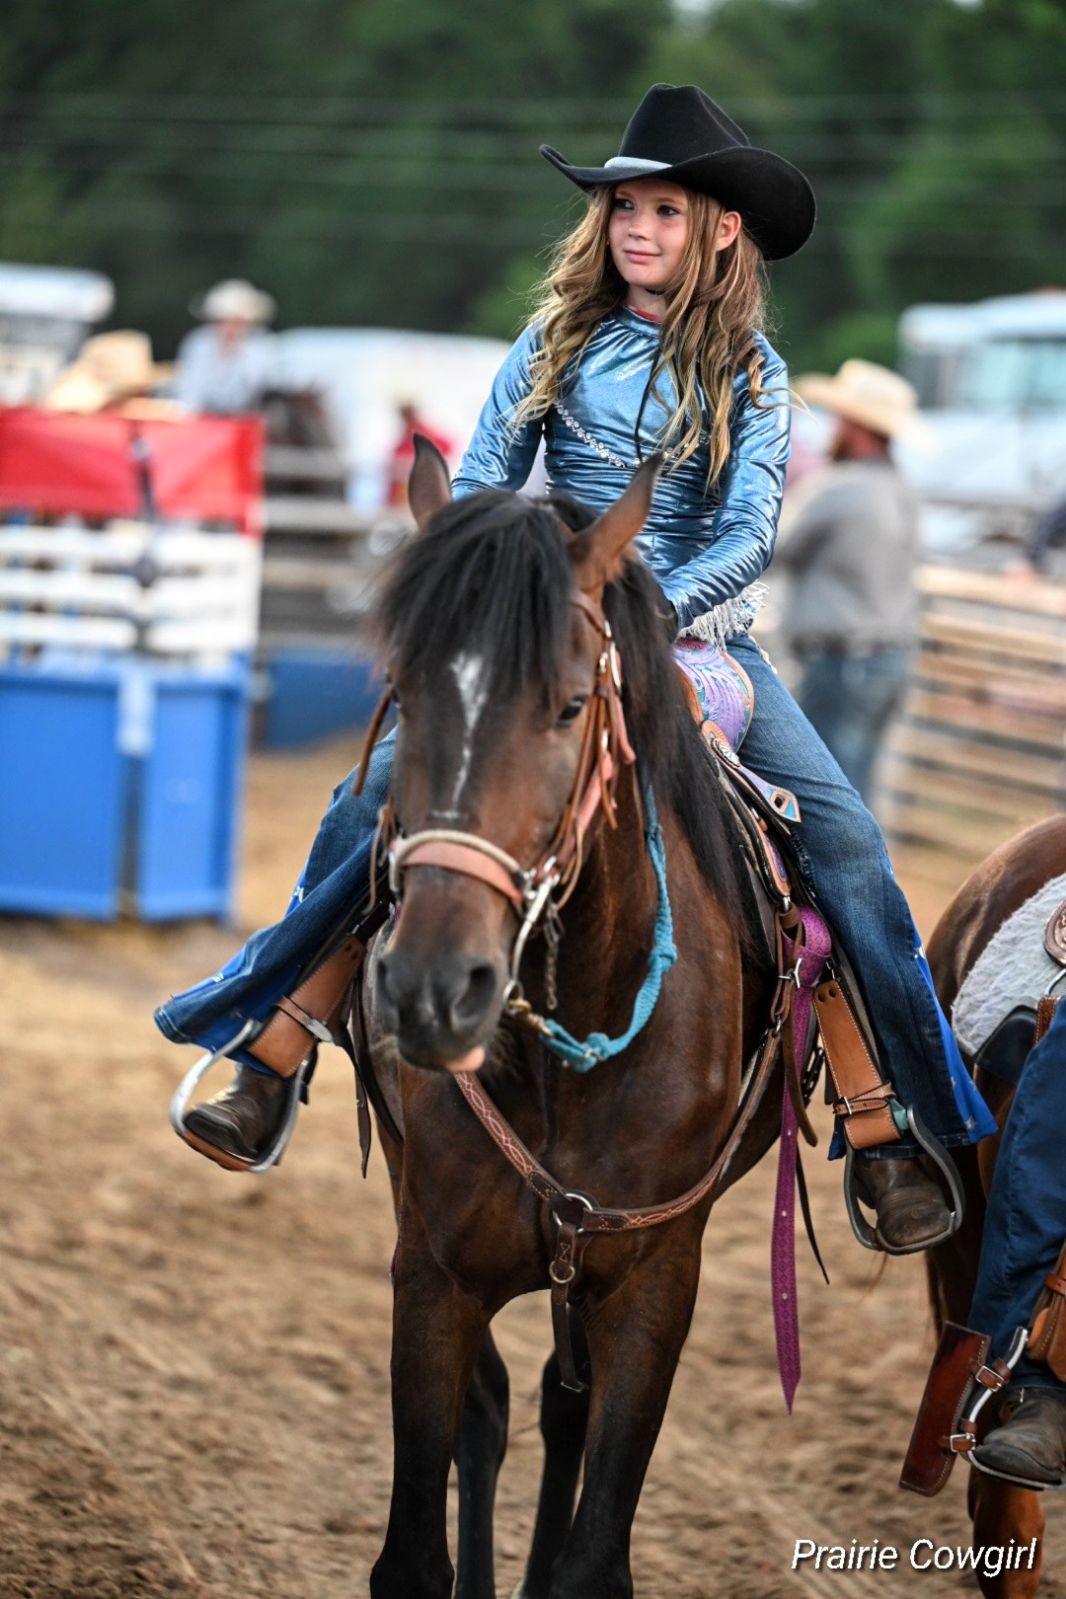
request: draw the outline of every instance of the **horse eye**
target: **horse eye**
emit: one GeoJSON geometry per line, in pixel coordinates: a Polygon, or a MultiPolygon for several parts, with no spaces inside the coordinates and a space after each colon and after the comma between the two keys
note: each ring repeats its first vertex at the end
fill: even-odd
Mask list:
{"type": "Polygon", "coordinates": [[[556,726],[563,726],[573,723],[581,713],[588,699],[588,695],[579,695],[572,699],[563,710],[557,719],[556,726]]]}

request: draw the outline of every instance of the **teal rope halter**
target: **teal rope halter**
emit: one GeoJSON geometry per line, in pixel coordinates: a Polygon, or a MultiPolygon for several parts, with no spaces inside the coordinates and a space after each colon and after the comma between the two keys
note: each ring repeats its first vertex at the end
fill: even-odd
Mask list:
{"type": "Polygon", "coordinates": [[[650,1019],[660,996],[663,977],[677,960],[677,949],[673,939],[673,925],[666,875],[666,851],[651,788],[645,792],[646,844],[658,887],[658,900],[652,948],[650,952],[646,977],[636,997],[629,1026],[624,1033],[612,1039],[599,1032],[592,1033],[582,1043],[554,1020],[538,1018],[535,1024],[547,1047],[574,1070],[584,1073],[625,1050],[650,1019]]]}

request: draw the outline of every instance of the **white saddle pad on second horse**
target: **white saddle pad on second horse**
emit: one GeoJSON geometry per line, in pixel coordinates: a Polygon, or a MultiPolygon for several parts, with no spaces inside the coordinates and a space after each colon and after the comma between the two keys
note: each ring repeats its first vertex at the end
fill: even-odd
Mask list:
{"type": "Polygon", "coordinates": [[[1043,938],[1050,917],[1066,899],[1066,873],[1050,880],[1000,927],[978,959],[959,990],[952,1011],[952,1025],[962,1051],[974,1059],[991,1034],[1012,1010],[1025,1005],[1035,1010],[1039,999],[1058,983],[1066,984],[1066,970],[1047,953],[1043,938]]]}

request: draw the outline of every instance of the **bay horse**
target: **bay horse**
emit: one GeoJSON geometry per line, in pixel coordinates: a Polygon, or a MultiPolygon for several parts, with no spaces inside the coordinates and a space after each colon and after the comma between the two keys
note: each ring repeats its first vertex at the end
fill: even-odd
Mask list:
{"type": "Polygon", "coordinates": [[[507,1441],[508,1377],[489,1330],[493,1316],[515,1296],[570,1282],[574,1263],[558,1266],[567,1207],[657,1207],[696,1187],[726,1150],[729,1163],[706,1194],[664,1223],[582,1237],[580,1281],[568,1304],[575,1370],[564,1388],[558,1353],[545,1366],[541,1415],[546,1460],[521,1599],[631,1599],[630,1529],[696,1299],[703,1231],[713,1201],[773,1144],[781,1117],[781,1061],[736,1124],[743,1064],[755,1054],[775,984],[758,939],[758,914],[720,784],[674,667],[661,592],[630,549],[649,511],[658,462],[645,463],[620,499],[596,520],[562,496],[541,503],[490,490],[453,503],[443,459],[421,445],[408,491],[420,532],[403,547],[383,591],[379,618],[382,652],[399,715],[390,804],[398,909],[368,956],[362,988],[375,1089],[371,1093],[391,1175],[397,1213],[392,1364],[394,1472],[387,1538],[369,1579],[372,1599],[448,1599],[493,1597],[493,1496],[507,1441]],[[576,1036],[623,1035],[660,944],[664,894],[645,836],[658,816],[676,957],[645,1023],[623,1050],[586,1073],[561,1064],[522,1015],[556,1008],[576,1036]],[[565,937],[551,922],[529,943],[516,990],[514,881],[529,885],[576,841],[566,874],[565,937]],[[522,1174],[500,1154],[509,1137],[471,1112],[482,1083],[537,1169],[522,1174]],[[458,1572],[453,1571],[446,1534],[446,1486],[454,1457],[459,1481],[458,1572]],[[597,819],[573,831],[583,770],[601,803],[597,819]],[[554,1211],[537,1185],[545,1176],[567,1203],[554,1211]]]}
{"type": "MultiPolygon", "coordinates": [[[[1058,815],[1034,825],[999,848],[974,871],[942,915],[928,944],[928,956],[941,1005],[949,1015],[962,983],[999,928],[1051,879],[1066,872],[1066,816],[1058,815]]],[[[976,1145],[953,1151],[964,1186],[966,1200],[963,1224],[953,1238],[927,1255],[930,1296],[938,1333],[946,1320],[967,1326],[976,1278],[985,1210],[1000,1140],[996,1135],[976,1145]]],[[[972,1470],[968,1487],[968,1506],[973,1521],[975,1545],[1006,1546],[1012,1536],[1022,1545],[1043,1535],[1045,1519],[1041,1495],[972,1470]]],[[[988,1599],[1029,1599],[1038,1591],[1040,1542],[1035,1570],[1004,1572],[998,1578],[980,1577],[980,1587],[988,1599]]],[[[1002,1130],[1014,1096],[1013,1084],[980,1067],[975,1073],[976,1082],[1002,1130]]],[[[990,1405],[979,1420],[979,1437],[995,1417],[990,1405]]]]}

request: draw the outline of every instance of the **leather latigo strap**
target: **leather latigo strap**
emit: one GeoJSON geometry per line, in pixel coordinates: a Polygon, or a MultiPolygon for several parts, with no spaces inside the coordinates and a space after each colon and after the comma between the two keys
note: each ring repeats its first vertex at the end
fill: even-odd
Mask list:
{"type": "Polygon", "coordinates": [[[1036,1022],[1034,1034],[1034,1046],[1042,1040],[1050,1026],[1061,998],[1045,994],[1038,1000],[1036,1022]]]}
{"type": "Polygon", "coordinates": [[[899,1486],[927,1497],[935,1496],[946,1484],[958,1453],[969,1452],[976,1440],[974,1423],[959,1421],[974,1380],[982,1381],[984,1386],[1002,1386],[1005,1378],[998,1369],[986,1366],[990,1337],[948,1321],[944,1326],[925,1387],[901,1473],[899,1486]]]}
{"type": "Polygon", "coordinates": [[[315,1043],[331,1037],[332,1025],[362,963],[366,945],[350,935],[340,946],[322,960],[292,993],[281,1000],[261,1033],[248,1048],[250,1054],[281,1076],[289,1079],[294,1074],[315,1043]]]}
{"type": "Polygon", "coordinates": [[[900,1134],[888,1103],[893,1094],[892,1085],[884,1081],[839,982],[833,978],[819,985],[814,992],[814,1005],[826,1058],[837,1096],[833,1106],[834,1113],[843,1119],[844,1133],[853,1148],[860,1150],[899,1140],[900,1134]]]}
{"type": "Polygon", "coordinates": [[[1064,1243],[1056,1268],[1045,1280],[1045,1286],[1037,1302],[1026,1352],[1027,1356],[1046,1363],[1060,1381],[1066,1382],[1066,1243],[1064,1243]]]}

